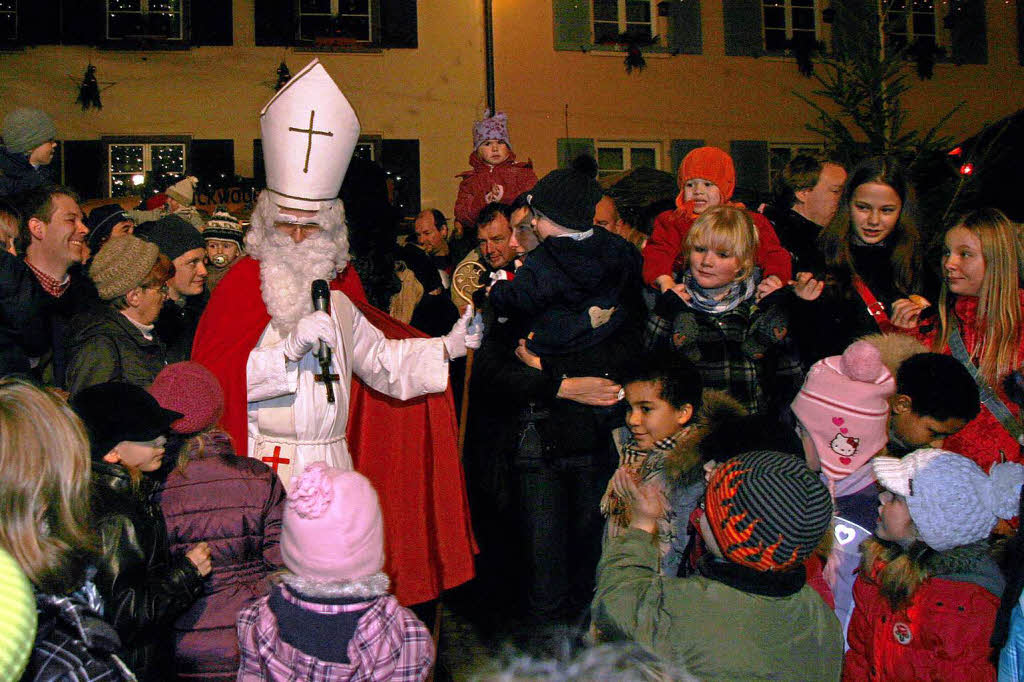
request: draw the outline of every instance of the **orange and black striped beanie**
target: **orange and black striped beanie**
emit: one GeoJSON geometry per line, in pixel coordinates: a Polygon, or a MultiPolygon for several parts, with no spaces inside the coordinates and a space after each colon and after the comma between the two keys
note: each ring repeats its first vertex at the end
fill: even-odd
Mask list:
{"type": "Polygon", "coordinates": [[[730,459],[716,469],[708,483],[705,500],[705,511],[709,525],[723,555],[729,561],[760,571],[786,571],[800,566],[817,546],[828,529],[833,513],[833,503],[829,492],[816,473],[811,471],[803,460],[792,455],[768,451],[753,451],[730,459]]]}

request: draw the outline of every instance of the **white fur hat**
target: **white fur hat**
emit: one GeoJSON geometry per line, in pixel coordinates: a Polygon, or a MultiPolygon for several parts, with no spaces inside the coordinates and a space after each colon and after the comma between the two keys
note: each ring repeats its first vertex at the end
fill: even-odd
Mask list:
{"type": "Polygon", "coordinates": [[[360,125],[353,108],[318,60],[314,59],[291,79],[267,104],[259,114],[266,172],[267,190],[273,194],[274,202],[280,206],[305,210],[318,210],[320,203],[336,199],[359,137],[360,125]]]}

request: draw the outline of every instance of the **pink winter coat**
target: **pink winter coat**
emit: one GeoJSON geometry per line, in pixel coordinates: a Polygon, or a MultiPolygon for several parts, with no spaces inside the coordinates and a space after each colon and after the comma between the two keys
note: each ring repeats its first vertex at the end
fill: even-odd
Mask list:
{"type": "Polygon", "coordinates": [[[515,154],[510,151],[508,158],[498,166],[492,166],[483,161],[474,151],[468,158],[473,170],[466,171],[456,176],[462,178],[458,191],[454,212],[455,219],[466,228],[473,227],[479,213],[488,203],[485,197],[496,185],[501,187],[500,203],[510,204],[522,193],[533,188],[537,181],[531,162],[519,163],[515,161],[515,154]]]}
{"type": "Polygon", "coordinates": [[[176,467],[168,477],[159,501],[165,517],[172,554],[181,555],[197,542],[208,541],[211,553],[212,572],[205,580],[204,594],[174,624],[178,679],[235,680],[239,664],[236,622],[239,611],[269,592],[267,576],[283,567],[279,545],[285,491],[274,471],[263,462],[235,455],[228,436],[219,430],[202,435],[206,447],[187,464],[183,473],[176,467]]]}

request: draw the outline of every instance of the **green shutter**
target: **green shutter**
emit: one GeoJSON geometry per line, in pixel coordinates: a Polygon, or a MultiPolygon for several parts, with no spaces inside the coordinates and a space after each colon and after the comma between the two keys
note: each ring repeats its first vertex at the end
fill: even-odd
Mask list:
{"type": "Polygon", "coordinates": [[[756,206],[769,192],[770,186],[768,145],[766,141],[757,141],[737,140],[731,142],[730,149],[736,172],[736,190],[733,196],[750,206],[756,206]]]}
{"type": "Polygon", "coordinates": [[[844,0],[840,2],[834,2],[830,5],[835,11],[832,27],[832,46],[833,54],[836,59],[853,59],[861,51],[875,55],[878,51],[878,12],[876,0],[844,0]]]}
{"type": "Polygon", "coordinates": [[[592,36],[590,5],[590,0],[553,0],[554,46],[556,50],[565,50],[576,51],[583,50],[591,46],[592,36]]]}
{"type": "Polygon", "coordinates": [[[685,156],[691,151],[699,147],[704,146],[704,140],[688,139],[673,139],[671,142],[670,152],[671,168],[667,170],[672,173],[676,174],[685,156]]]}
{"type": "Polygon", "coordinates": [[[701,7],[699,0],[671,0],[670,12],[668,21],[669,27],[668,31],[669,45],[673,52],[680,54],[702,54],[701,7]]]}
{"type": "Polygon", "coordinates": [[[593,138],[559,138],[557,141],[557,146],[558,168],[565,168],[569,167],[573,159],[582,154],[587,154],[596,159],[596,147],[593,138]]]}
{"type": "Polygon", "coordinates": [[[984,0],[959,0],[948,5],[950,12],[955,12],[953,25],[951,31],[952,55],[955,64],[987,64],[988,60],[985,9],[984,0]]]}
{"type": "Polygon", "coordinates": [[[722,5],[723,9],[725,52],[726,56],[761,56],[765,53],[764,49],[762,7],[762,0],[723,0],[722,5]]]}

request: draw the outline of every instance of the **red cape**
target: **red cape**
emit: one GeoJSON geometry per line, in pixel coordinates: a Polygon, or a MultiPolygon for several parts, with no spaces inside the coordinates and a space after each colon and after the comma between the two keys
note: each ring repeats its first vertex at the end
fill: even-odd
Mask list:
{"type": "MultiPolygon", "coordinates": [[[[457,427],[451,390],[402,402],[376,392],[353,375],[347,437],[355,468],[369,478],[379,495],[385,522],[387,571],[392,581],[393,592],[403,604],[414,604],[437,598],[441,591],[473,578],[473,553],[477,550],[472,535],[462,467],[457,453],[457,427]]],[[[210,369],[219,378],[225,394],[225,411],[220,424],[231,434],[239,454],[247,453],[246,361],[270,319],[260,294],[259,263],[248,256],[235,264],[216,288],[201,319],[193,345],[192,359],[210,369]]],[[[345,293],[364,316],[390,339],[426,336],[369,305],[357,274],[349,266],[330,286],[345,293]]]]}

